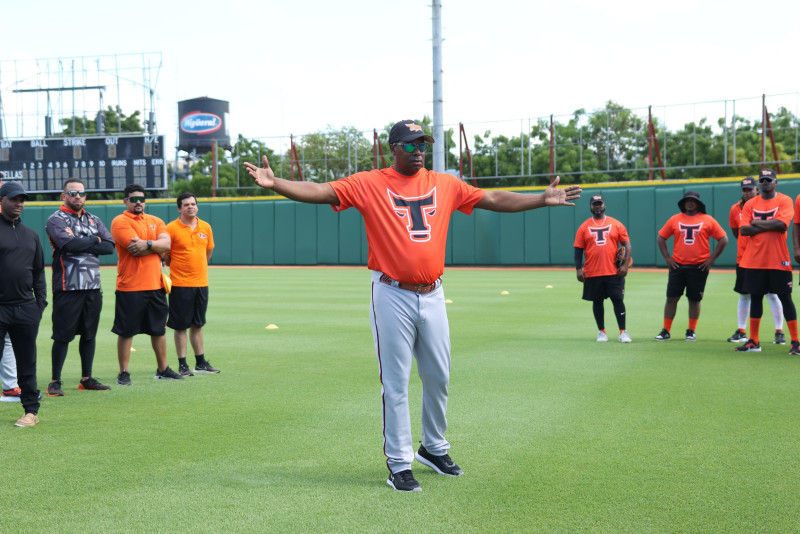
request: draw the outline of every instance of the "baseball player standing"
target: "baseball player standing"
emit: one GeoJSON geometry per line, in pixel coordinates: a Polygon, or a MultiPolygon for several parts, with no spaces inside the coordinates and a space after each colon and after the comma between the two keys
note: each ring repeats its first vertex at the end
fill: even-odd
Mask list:
{"type": "Polygon", "coordinates": [[[195,355],[195,373],[220,373],[219,369],[213,368],[209,362],[205,360],[202,328],[205,324],[209,296],[208,263],[211,258],[214,247],[213,233],[210,224],[197,217],[198,210],[197,199],[193,193],[187,192],[178,196],[177,203],[180,216],[165,227],[171,239],[171,249],[165,254],[164,259],[170,270],[172,289],[169,295],[169,315],[167,326],[174,330],[174,338],[179,364],[179,374],[183,376],[194,376],[186,361],[187,343],[187,333],[195,355]]]}
{"type": "Polygon", "coordinates": [[[604,300],[610,297],[620,332],[618,340],[623,343],[631,343],[631,338],[626,329],[625,306],[623,300],[624,296],[625,278],[628,272],[631,250],[630,238],[624,225],[617,220],[604,214],[606,210],[603,196],[599,194],[591,197],[590,208],[593,215],[578,228],[574,244],[577,281],[583,283],[583,299],[593,302],[593,312],[598,329],[597,342],[608,342],[608,337],[605,331],[604,314],[604,300]],[[620,265],[616,263],[619,245],[625,249],[624,257],[620,265]],[[583,261],[584,252],[586,256],[586,264],[584,268],[583,261]]]}
{"type": "Polygon", "coordinates": [[[677,304],[685,289],[689,305],[689,321],[685,337],[686,341],[696,341],[696,327],[700,314],[701,302],[710,268],[724,249],[728,241],[725,231],[714,218],[707,214],[705,205],[700,199],[699,192],[687,191],[678,203],[680,212],[669,219],[657,234],[657,242],[659,249],[669,268],[667,295],[664,311],[664,321],[662,331],[653,339],[657,341],[665,341],[670,339],[670,331],[677,309],[677,304]],[[670,237],[674,238],[672,255],[668,250],[666,241],[670,237]],[[712,254],[710,250],[710,241],[712,237],[718,241],[712,254]]]}
{"type": "Polygon", "coordinates": [[[257,184],[296,201],[331,205],[338,212],[354,206],[364,218],[368,245],[368,268],[372,270],[370,317],[382,386],[384,452],[390,474],[387,483],[397,491],[420,491],[421,487],[412,474],[411,466],[414,458],[440,474],[458,476],[464,472],[448,456],[450,445],[445,438],[450,362],[449,328],[442,285],[446,239],[451,214],[457,210],[469,215],[474,207],[501,212],[517,212],[549,206],[570,205],[582,192],[577,185],[558,190],[559,178],[542,194],[522,194],[503,191],[486,191],[468,185],[452,175],[428,171],[424,166],[424,155],[433,138],[425,134],[421,125],[412,119],[395,123],[390,132],[389,141],[394,162],[391,168],[362,172],[330,183],[296,182],[276,178],[265,156],[262,169],[250,163],[244,163],[257,184]],[[408,401],[408,388],[413,357],[416,359],[422,386],[422,443],[415,456],[413,449],[408,401]]]}
{"type": "MultiPolygon", "coordinates": [[[[757,182],[753,177],[747,177],[741,181],[742,196],[739,201],[732,206],[729,215],[729,224],[732,233],[737,242],[736,276],[734,291],[739,293],[737,308],[737,329],[732,336],[727,339],[728,342],[743,343],[748,340],[746,333],[747,321],[750,311],[751,295],[743,292],[743,270],[740,265],[750,237],[738,234],[741,223],[742,210],[746,202],[758,195],[757,182]]],[[[782,329],[783,325],[783,308],[779,298],[773,293],[768,293],[766,297],[770,305],[775,328],[774,344],[786,345],[785,335],[782,329]]]]}
{"type": "Polygon", "coordinates": [[[750,238],[740,264],[743,269],[743,291],[751,295],[750,320],[750,337],[746,343],[734,349],[741,352],[761,352],[759,337],[760,322],[763,312],[763,296],[768,293],[775,293],[783,305],[783,310],[791,340],[790,355],[800,355],[796,309],[791,297],[792,287],[792,272],[791,259],[786,242],[787,232],[791,225],[794,215],[792,199],[776,190],[778,181],[777,176],[772,169],[762,169],[759,174],[759,183],[761,194],[747,202],[743,208],[741,218],[742,224],[739,229],[739,234],[750,238]]]}

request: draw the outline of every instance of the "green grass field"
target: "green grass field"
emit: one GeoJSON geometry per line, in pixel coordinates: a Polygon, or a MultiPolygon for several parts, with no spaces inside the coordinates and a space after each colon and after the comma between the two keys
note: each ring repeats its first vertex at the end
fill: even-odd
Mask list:
{"type": "MultiPolygon", "coordinates": [[[[112,386],[111,392],[78,392],[80,365],[74,341],[63,373],[65,397],[42,399],[41,423],[32,429],[12,426],[22,411],[17,403],[0,403],[0,501],[4,528],[20,532],[681,532],[798,532],[800,463],[800,357],[789,357],[788,346],[770,345],[772,326],[768,311],[762,324],[763,353],[736,353],[726,339],[736,327],[732,272],[712,271],[694,344],[682,340],[687,320],[686,300],[681,300],[671,342],[652,342],[662,325],[666,271],[635,272],[629,275],[626,300],[632,344],[598,343],[590,303],[580,300],[580,288],[573,271],[449,269],[445,276],[453,351],[448,437],[453,458],[466,472],[459,478],[442,477],[416,462],[413,469],[424,491],[407,495],[389,489],[381,444],[380,387],[368,319],[369,274],[366,269],[305,269],[213,268],[205,354],[223,373],[173,381],[154,381],[155,361],[147,336],[135,337],[131,368],[133,387],[112,386]]],[[[112,334],[114,268],[102,270],[106,298],[97,347],[94,376],[113,386],[116,375],[116,338],[112,334]]],[[[50,311],[48,307],[39,335],[39,387],[44,389],[50,377],[50,311]]],[[[419,440],[419,379],[412,378],[412,429],[419,440]]],[[[616,340],[614,316],[606,303],[607,331],[616,340]]],[[[177,367],[172,336],[168,330],[170,366],[177,367]]]]}

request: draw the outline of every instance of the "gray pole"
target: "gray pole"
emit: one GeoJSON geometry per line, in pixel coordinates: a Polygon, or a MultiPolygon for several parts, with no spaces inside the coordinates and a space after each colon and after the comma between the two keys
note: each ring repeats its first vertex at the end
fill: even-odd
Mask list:
{"type": "Polygon", "coordinates": [[[432,28],[433,56],[432,60],[433,66],[433,137],[436,142],[433,146],[433,170],[437,172],[445,172],[443,112],[442,69],[441,40],[442,42],[441,29],[441,0],[433,0],[432,5],[432,28]]]}

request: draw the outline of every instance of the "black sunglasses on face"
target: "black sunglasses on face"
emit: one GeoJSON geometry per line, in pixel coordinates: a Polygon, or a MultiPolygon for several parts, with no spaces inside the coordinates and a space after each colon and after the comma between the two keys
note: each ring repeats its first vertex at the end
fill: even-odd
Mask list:
{"type": "Polygon", "coordinates": [[[134,203],[144,203],[145,201],[145,197],[143,196],[132,196],[128,197],[129,202],[134,203]]]}
{"type": "Polygon", "coordinates": [[[72,190],[74,191],[68,191],[67,194],[72,197],[81,196],[79,197],[84,197],[86,196],[86,192],[84,191],[78,191],[72,190]]]}
{"type": "Polygon", "coordinates": [[[770,183],[774,181],[772,178],[760,178],[759,181],[759,183],[770,183]]]}

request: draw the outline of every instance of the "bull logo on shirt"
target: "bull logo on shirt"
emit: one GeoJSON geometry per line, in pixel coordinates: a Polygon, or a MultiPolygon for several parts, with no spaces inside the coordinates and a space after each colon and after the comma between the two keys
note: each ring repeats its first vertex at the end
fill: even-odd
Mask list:
{"type": "Polygon", "coordinates": [[[683,240],[684,244],[688,245],[692,245],[695,243],[695,239],[702,229],[703,223],[695,224],[691,224],[679,223],[679,228],[683,236],[683,240]]]}
{"type": "Polygon", "coordinates": [[[777,206],[771,210],[765,211],[753,210],[753,220],[773,220],[777,214],[778,208],[777,206]]]}
{"type": "Polygon", "coordinates": [[[406,219],[406,226],[411,240],[417,242],[425,242],[430,240],[431,234],[431,227],[427,217],[431,217],[435,214],[437,205],[436,200],[436,188],[434,187],[430,192],[418,197],[404,197],[393,192],[387,189],[387,190],[393,210],[398,217],[406,219]]]}
{"type": "Polygon", "coordinates": [[[589,230],[591,233],[596,245],[601,246],[605,245],[607,243],[607,239],[610,234],[611,230],[611,225],[603,227],[589,227],[589,230]]]}

